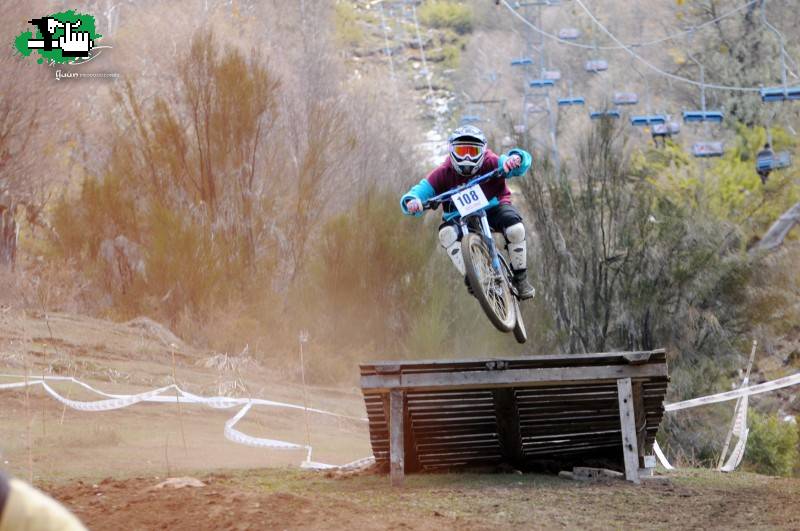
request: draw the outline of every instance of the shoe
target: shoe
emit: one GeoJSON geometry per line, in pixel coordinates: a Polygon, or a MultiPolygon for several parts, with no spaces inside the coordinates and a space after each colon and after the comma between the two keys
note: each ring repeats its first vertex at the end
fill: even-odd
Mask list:
{"type": "Polygon", "coordinates": [[[470,295],[475,296],[474,292],[467,276],[465,274],[464,281],[465,285],[470,295]]]}
{"type": "Polygon", "coordinates": [[[527,275],[526,270],[514,271],[513,285],[517,292],[517,295],[520,300],[525,300],[533,298],[535,295],[535,289],[527,279],[527,275]]]}

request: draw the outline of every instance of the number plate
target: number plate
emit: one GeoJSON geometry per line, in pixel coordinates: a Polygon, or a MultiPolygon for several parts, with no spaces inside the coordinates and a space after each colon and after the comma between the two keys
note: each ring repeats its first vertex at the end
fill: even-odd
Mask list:
{"type": "Polygon", "coordinates": [[[487,206],[488,202],[479,184],[471,187],[464,190],[453,196],[453,201],[461,216],[466,216],[479,210],[487,206]]]}

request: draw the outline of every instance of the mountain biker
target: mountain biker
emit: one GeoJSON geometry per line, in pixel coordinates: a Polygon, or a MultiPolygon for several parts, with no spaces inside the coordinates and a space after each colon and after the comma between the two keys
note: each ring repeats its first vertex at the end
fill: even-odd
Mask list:
{"type": "MultiPolygon", "coordinates": [[[[534,297],[535,290],[527,278],[525,229],[521,215],[511,203],[511,193],[505,182],[505,176],[511,177],[522,176],[531,166],[531,155],[522,149],[513,149],[500,157],[488,149],[486,137],[480,129],[471,125],[456,128],[448,139],[449,157],[426,177],[408,191],[401,199],[401,209],[405,215],[422,216],[424,202],[435,196],[467,182],[474,177],[499,169],[502,175],[479,184],[488,200],[496,196],[500,204],[486,210],[489,225],[493,231],[501,232],[505,237],[513,274],[513,283],[521,300],[534,297]]],[[[465,276],[464,259],[461,252],[459,231],[454,220],[442,222],[439,228],[439,241],[460,273],[465,276]]],[[[445,213],[456,209],[452,204],[446,204],[445,213]]]]}

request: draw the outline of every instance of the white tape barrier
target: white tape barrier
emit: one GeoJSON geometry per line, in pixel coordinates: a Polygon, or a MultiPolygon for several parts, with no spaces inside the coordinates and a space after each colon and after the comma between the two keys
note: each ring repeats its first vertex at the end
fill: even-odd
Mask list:
{"type": "MultiPolygon", "coordinates": [[[[351,420],[366,421],[365,418],[350,416],[313,408],[306,408],[298,405],[262,399],[235,398],[221,396],[205,397],[186,392],[174,384],[150,391],[132,395],[120,395],[106,393],[72,377],[45,376],[7,384],[0,384],[0,390],[18,389],[27,386],[41,385],[53,398],[72,409],[89,412],[109,411],[128,407],[140,402],[173,403],[179,400],[183,403],[200,404],[217,409],[226,409],[238,406],[243,406],[237,414],[225,423],[224,436],[232,442],[253,447],[283,450],[307,449],[307,455],[301,466],[305,468],[320,470],[325,469],[349,469],[368,465],[375,462],[373,457],[366,458],[341,466],[323,464],[311,461],[312,447],[273,439],[254,437],[235,429],[235,425],[248,413],[252,406],[257,405],[303,410],[313,413],[351,420]],[[107,398],[102,400],[90,401],[78,401],[65,398],[47,384],[47,380],[73,382],[94,393],[107,398]],[[169,391],[176,391],[181,396],[162,396],[169,391]]],[[[0,377],[19,378],[19,375],[0,375],[0,377]]]]}
{"type": "Polygon", "coordinates": [[[668,470],[674,470],[674,468],[668,461],[662,451],[657,441],[655,441],[653,447],[655,453],[658,459],[664,468],[668,470]]]}
{"type": "MultiPolygon", "coordinates": [[[[741,399],[737,404],[735,415],[734,432],[738,440],[728,460],[720,470],[731,473],[740,464],[744,454],[749,431],[747,424],[748,397],[754,395],[800,384],[800,373],[789,376],[751,386],[744,386],[735,390],[664,405],[665,411],[674,411],[736,399],[741,399]]],[[[668,461],[656,441],[654,442],[654,451],[662,466],[669,470],[675,469],[668,461]]]]}
{"type": "Polygon", "coordinates": [[[763,393],[791,386],[800,384],[800,372],[793,375],[751,386],[744,387],[729,391],[670,404],[664,404],[665,411],[672,411],[709,404],[722,402],[735,399],[740,397],[763,393]]]}

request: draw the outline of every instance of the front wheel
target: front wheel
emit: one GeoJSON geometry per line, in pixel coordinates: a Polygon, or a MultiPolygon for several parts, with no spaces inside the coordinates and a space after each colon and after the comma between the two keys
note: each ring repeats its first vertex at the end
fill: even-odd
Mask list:
{"type": "Polygon", "coordinates": [[[492,266],[492,259],[488,248],[478,234],[468,233],[462,238],[461,245],[464,259],[467,278],[474,294],[487,316],[495,327],[502,332],[508,332],[514,329],[517,319],[514,296],[511,292],[510,286],[505,275],[497,273],[492,266]]]}

